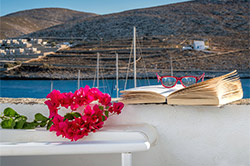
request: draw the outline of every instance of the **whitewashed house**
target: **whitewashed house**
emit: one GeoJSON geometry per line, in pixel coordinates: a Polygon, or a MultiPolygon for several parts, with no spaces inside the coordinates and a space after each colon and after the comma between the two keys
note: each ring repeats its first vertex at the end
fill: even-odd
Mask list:
{"type": "Polygon", "coordinates": [[[193,46],[194,50],[204,50],[205,48],[205,42],[203,41],[194,41],[193,46]]]}
{"type": "Polygon", "coordinates": [[[0,55],[5,56],[6,54],[5,50],[1,49],[0,50],[0,55]]]}
{"type": "Polygon", "coordinates": [[[36,52],[37,50],[37,48],[33,48],[35,47],[31,48],[32,52],[36,52]]]}
{"type": "Polygon", "coordinates": [[[23,54],[24,53],[24,49],[22,48],[18,48],[17,50],[16,48],[16,53],[19,54],[23,54]]]}
{"type": "Polygon", "coordinates": [[[41,39],[37,39],[37,44],[42,44],[43,40],[41,39]]]}
{"type": "Polygon", "coordinates": [[[11,44],[11,40],[7,40],[6,42],[7,44],[11,44]]]}
{"type": "Polygon", "coordinates": [[[46,45],[47,43],[48,42],[44,41],[43,40],[42,45],[46,45]]]}
{"type": "Polygon", "coordinates": [[[204,41],[202,41],[194,40],[193,44],[192,45],[184,46],[183,45],[182,50],[199,50],[197,51],[208,49],[209,47],[210,46],[206,46],[204,41]]]}
{"type": "Polygon", "coordinates": [[[26,48],[32,47],[32,44],[30,43],[25,43],[24,42],[23,47],[28,47],[26,48]]]}
{"type": "Polygon", "coordinates": [[[22,42],[27,42],[27,39],[18,39],[22,42]]]}

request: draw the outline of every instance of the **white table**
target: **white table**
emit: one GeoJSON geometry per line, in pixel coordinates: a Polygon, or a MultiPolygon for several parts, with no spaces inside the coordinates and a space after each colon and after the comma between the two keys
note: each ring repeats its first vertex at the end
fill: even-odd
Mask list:
{"type": "Polygon", "coordinates": [[[116,153],[121,153],[122,161],[122,166],[132,166],[132,152],[136,152],[145,151],[149,150],[151,146],[155,144],[157,139],[157,132],[155,128],[147,124],[140,124],[136,125],[128,125],[110,126],[106,126],[101,130],[73,143],[67,139],[59,137],[43,128],[31,130],[22,130],[0,129],[0,156],[20,156],[43,155],[56,155],[79,154],[93,154],[116,153]]]}

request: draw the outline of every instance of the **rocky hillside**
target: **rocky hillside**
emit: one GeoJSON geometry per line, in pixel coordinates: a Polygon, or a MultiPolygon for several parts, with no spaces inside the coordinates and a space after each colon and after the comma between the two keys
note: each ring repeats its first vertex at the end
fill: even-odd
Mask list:
{"type": "Polygon", "coordinates": [[[245,36],[249,31],[249,17],[250,13],[249,6],[250,0],[197,0],[195,1],[191,1],[143,9],[139,9],[106,15],[102,15],[95,17],[91,17],[70,25],[66,24],[56,26],[30,34],[28,36],[37,37],[45,36],[62,37],[82,37],[88,39],[95,39],[99,40],[101,38],[109,40],[116,38],[130,38],[132,35],[132,27],[136,25],[139,36],[167,36],[171,35],[178,36],[195,36],[193,35],[202,36],[228,36],[241,35],[245,36]]]}
{"type": "MultiPolygon", "coordinates": [[[[0,79],[76,79],[79,69],[82,73],[81,78],[88,79],[93,79],[96,73],[97,53],[100,53],[100,69],[101,77],[108,78],[115,78],[116,74],[116,58],[115,53],[119,53],[119,77],[124,79],[127,75],[127,71],[129,71],[128,77],[133,77],[132,62],[129,66],[133,33],[133,26],[137,27],[138,40],[137,45],[137,74],[138,78],[155,77],[156,72],[162,75],[170,73],[171,63],[176,76],[191,75],[199,75],[204,71],[207,77],[214,77],[231,71],[237,69],[241,77],[249,77],[250,70],[249,55],[249,29],[250,19],[249,0],[197,0],[187,2],[142,9],[132,10],[113,14],[96,16],[69,22],[65,24],[58,25],[26,35],[32,37],[77,37],[77,39],[71,38],[74,46],[64,50],[60,50],[53,54],[38,60],[28,63],[24,63],[18,68],[0,73],[0,79]],[[194,40],[204,40],[209,49],[204,51],[186,50],[182,50],[182,47],[192,44],[194,40]],[[78,40],[81,37],[87,40],[78,40]]],[[[16,57],[17,62],[23,60],[16,57]]],[[[62,39],[55,42],[60,42],[67,39],[62,39]]]]}
{"type": "Polygon", "coordinates": [[[0,34],[0,38],[4,38],[15,37],[26,34],[30,33],[43,29],[68,22],[77,22],[77,20],[82,20],[87,17],[96,16],[96,14],[90,13],[80,12],[67,9],[59,8],[40,8],[42,9],[37,9],[27,10],[9,14],[2,17],[0,17],[1,20],[0,23],[1,30],[0,34]]]}
{"type": "MultiPolygon", "coordinates": [[[[210,38],[209,41],[210,51],[183,50],[175,46],[180,46],[179,43],[183,43],[183,38],[178,37],[167,38],[159,38],[153,37],[141,39],[137,44],[137,78],[156,78],[156,72],[162,75],[170,74],[171,64],[171,58],[172,60],[172,66],[175,76],[192,75],[201,75],[204,71],[206,74],[206,78],[217,76],[227,73],[234,70],[238,70],[241,78],[250,76],[249,49],[242,44],[238,44],[243,41],[234,40],[229,37],[218,37],[210,38]]],[[[55,53],[41,59],[27,63],[22,63],[21,67],[1,73],[0,76],[1,79],[77,79],[79,69],[81,72],[81,78],[86,79],[94,79],[96,74],[97,66],[97,53],[100,54],[99,66],[101,78],[116,78],[116,52],[119,56],[119,77],[124,79],[128,75],[131,79],[133,76],[133,59],[131,47],[132,40],[120,39],[122,40],[114,40],[101,43],[99,41],[83,42],[73,47],[64,50],[60,50],[55,53]]],[[[16,61],[22,61],[22,57],[16,57],[16,61]]]]}

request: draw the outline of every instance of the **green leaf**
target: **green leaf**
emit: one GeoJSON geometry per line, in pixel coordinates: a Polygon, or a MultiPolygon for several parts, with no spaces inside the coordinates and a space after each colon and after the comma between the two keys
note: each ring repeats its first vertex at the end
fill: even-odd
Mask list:
{"type": "Polygon", "coordinates": [[[9,119],[11,117],[1,116],[0,118],[3,120],[9,119]]]}
{"type": "Polygon", "coordinates": [[[100,111],[101,110],[104,110],[104,107],[103,106],[99,106],[100,111]]]}
{"type": "Polygon", "coordinates": [[[38,127],[39,123],[38,123],[34,121],[32,122],[30,123],[32,123],[36,126],[34,127],[38,127]]]}
{"type": "Polygon", "coordinates": [[[82,116],[81,115],[79,112],[73,112],[71,114],[75,117],[77,118],[82,116]]]}
{"type": "Polygon", "coordinates": [[[105,111],[106,118],[107,117],[109,117],[109,111],[105,111]]]}
{"type": "Polygon", "coordinates": [[[4,116],[10,117],[14,117],[18,115],[19,115],[16,111],[9,107],[5,109],[4,112],[4,116]]]}
{"type": "Polygon", "coordinates": [[[37,123],[33,122],[25,122],[23,126],[23,129],[34,129],[37,125],[37,123]]]}
{"type": "Polygon", "coordinates": [[[70,113],[66,113],[68,114],[64,115],[64,119],[63,120],[69,119],[67,120],[73,120],[74,118],[74,116],[70,113]]]}
{"type": "Polygon", "coordinates": [[[18,117],[20,118],[15,119],[15,124],[14,128],[17,129],[22,129],[26,121],[27,120],[23,117],[18,117]]]}
{"type": "Polygon", "coordinates": [[[105,116],[102,116],[102,121],[105,121],[105,116]]]}
{"type": "Polygon", "coordinates": [[[52,120],[49,120],[48,124],[47,125],[47,129],[48,131],[53,124],[52,120]]]}
{"type": "Polygon", "coordinates": [[[39,125],[41,126],[39,127],[45,127],[47,123],[46,121],[42,121],[39,125]]]}
{"type": "Polygon", "coordinates": [[[64,122],[67,118],[69,120],[73,120],[76,116],[76,118],[81,117],[81,114],[78,112],[70,112],[72,113],[67,113],[64,117],[64,122]]]}
{"type": "Polygon", "coordinates": [[[35,120],[38,121],[47,121],[49,119],[40,113],[36,113],[38,114],[35,114],[35,120]]]}
{"type": "Polygon", "coordinates": [[[23,115],[19,116],[25,120],[27,120],[27,117],[23,115]]]}
{"type": "Polygon", "coordinates": [[[6,119],[8,120],[3,120],[1,123],[1,127],[4,129],[12,129],[15,125],[15,123],[13,119],[6,119]]]}

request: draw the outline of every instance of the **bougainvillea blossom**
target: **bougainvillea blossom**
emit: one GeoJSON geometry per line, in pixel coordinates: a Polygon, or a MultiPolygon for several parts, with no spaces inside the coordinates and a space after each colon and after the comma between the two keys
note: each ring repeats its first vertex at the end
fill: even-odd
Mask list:
{"type": "Polygon", "coordinates": [[[111,99],[110,95],[102,93],[99,89],[95,88],[91,88],[88,86],[86,86],[77,90],[73,93],[72,92],[66,93],[61,93],[58,90],[54,90],[46,96],[49,100],[45,101],[45,103],[48,107],[50,111],[49,118],[52,118],[53,125],[50,127],[50,131],[55,131],[57,136],[61,136],[69,139],[72,141],[76,141],[82,138],[92,132],[95,132],[104,126],[104,121],[108,119],[111,115],[120,114],[124,104],[120,102],[111,103],[111,99]],[[58,112],[62,107],[71,109],[71,113],[68,113],[64,116],[59,115],[58,112]]]}

